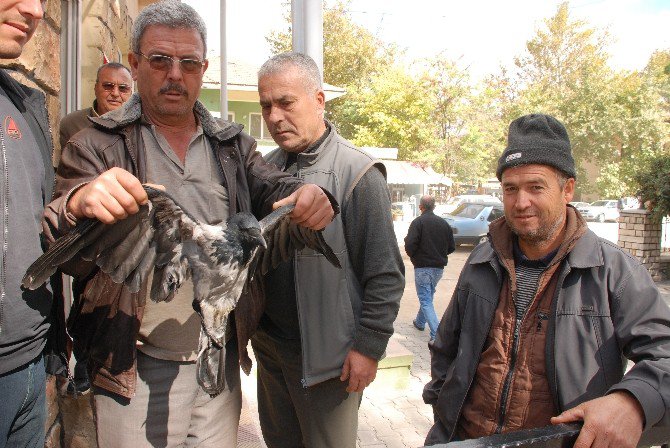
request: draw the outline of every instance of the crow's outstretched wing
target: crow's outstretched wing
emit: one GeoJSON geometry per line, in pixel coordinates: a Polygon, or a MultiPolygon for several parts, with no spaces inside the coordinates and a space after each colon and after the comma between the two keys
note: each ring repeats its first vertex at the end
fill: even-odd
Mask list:
{"type": "Polygon", "coordinates": [[[86,219],[79,222],[75,227],[52,244],[50,248],[29,267],[22,281],[23,288],[35,289],[42,285],[56,270],[60,265],[72,259],[75,255],[79,255],[83,260],[88,261],[96,260],[97,265],[103,264],[105,271],[110,271],[110,264],[106,263],[107,259],[114,258],[110,248],[121,247],[120,252],[127,253],[129,249],[135,246],[148,230],[147,226],[152,213],[148,205],[140,206],[140,211],[124,220],[111,225],[107,225],[95,219],[86,219]]]}
{"type": "Polygon", "coordinates": [[[259,251],[259,265],[256,270],[263,276],[271,269],[275,268],[283,261],[290,259],[296,250],[300,250],[306,247],[314,250],[324,255],[333,266],[341,268],[340,261],[325,240],[321,231],[315,231],[292,223],[289,216],[294,208],[294,204],[289,204],[275,210],[260,221],[262,234],[266,241],[267,247],[264,251],[259,251]]]}
{"type": "Polygon", "coordinates": [[[60,265],[70,260],[76,255],[87,261],[93,261],[117,283],[125,283],[132,292],[138,292],[141,282],[155,265],[158,276],[154,276],[155,294],[152,287],[152,299],[157,300],[164,300],[170,297],[169,283],[163,282],[165,275],[172,275],[175,269],[181,272],[186,266],[180,259],[182,241],[192,235],[196,221],[181,209],[167,193],[144,185],[151,203],[140,207],[139,212],[108,226],[95,219],[82,220],[70,231],[52,244],[50,248],[29,267],[21,284],[28,289],[36,289],[48,279],[60,265]]]}

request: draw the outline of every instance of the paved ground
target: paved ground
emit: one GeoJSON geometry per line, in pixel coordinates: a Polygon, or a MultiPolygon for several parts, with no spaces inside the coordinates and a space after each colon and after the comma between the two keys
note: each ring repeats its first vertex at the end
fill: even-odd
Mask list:
{"type": "MultiPolygon", "coordinates": [[[[399,390],[389,389],[379,390],[373,384],[365,392],[359,415],[358,448],[400,448],[421,447],[432,422],[432,410],[421,400],[421,392],[430,375],[428,345],[428,331],[420,332],[413,327],[412,321],[416,314],[418,303],[414,285],[413,269],[408,259],[404,258],[406,270],[406,286],[395,328],[394,338],[398,339],[406,348],[413,352],[414,357],[409,384],[406,388],[399,390]]],[[[254,371],[251,376],[243,379],[244,404],[240,426],[240,436],[238,447],[252,448],[265,447],[258,427],[256,409],[254,371]]],[[[435,299],[435,306],[438,316],[442,315],[451,296],[461,269],[472,248],[464,245],[449,257],[449,262],[444,275],[438,286],[435,299]]],[[[615,240],[613,226],[605,224],[595,224],[598,228],[593,230],[606,238],[615,240]]],[[[396,232],[400,244],[407,230],[408,223],[396,222],[396,232]]],[[[670,281],[658,285],[670,305],[670,281]]]]}

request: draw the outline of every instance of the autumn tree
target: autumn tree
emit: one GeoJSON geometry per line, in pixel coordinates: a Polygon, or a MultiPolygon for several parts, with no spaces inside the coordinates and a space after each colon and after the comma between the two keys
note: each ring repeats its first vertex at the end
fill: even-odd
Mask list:
{"type": "Polygon", "coordinates": [[[649,85],[658,95],[661,103],[661,107],[665,112],[664,120],[670,123],[670,49],[658,50],[652,54],[644,71],[645,80],[649,85]]]}
{"type": "Polygon", "coordinates": [[[378,73],[371,76],[368,82],[361,86],[353,86],[345,104],[346,114],[355,123],[352,142],[360,146],[394,147],[399,149],[398,157],[402,160],[414,160],[413,155],[429,143],[432,137],[430,128],[427,124],[433,106],[423,84],[400,65],[393,65],[378,73]]]}

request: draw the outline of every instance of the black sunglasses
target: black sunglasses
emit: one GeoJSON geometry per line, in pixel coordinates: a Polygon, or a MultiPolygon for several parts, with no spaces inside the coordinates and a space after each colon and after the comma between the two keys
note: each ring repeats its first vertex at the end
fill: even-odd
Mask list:
{"type": "Polygon", "coordinates": [[[201,72],[203,65],[203,61],[188,58],[180,59],[179,58],[156,54],[148,56],[140,52],[137,53],[147,59],[151,68],[155,70],[166,71],[171,70],[172,66],[175,61],[179,63],[180,68],[183,73],[190,74],[195,74],[201,72]]]}
{"type": "Polygon", "coordinates": [[[119,84],[111,82],[102,82],[101,84],[102,88],[106,91],[111,92],[113,91],[115,87],[118,87],[119,92],[122,94],[126,94],[130,93],[132,89],[130,85],[124,84],[119,84]]]}

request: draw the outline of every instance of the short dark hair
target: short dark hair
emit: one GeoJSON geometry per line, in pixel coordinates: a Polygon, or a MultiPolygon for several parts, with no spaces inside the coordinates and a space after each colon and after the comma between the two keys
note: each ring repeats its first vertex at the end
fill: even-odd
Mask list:
{"type": "Polygon", "coordinates": [[[96,83],[98,82],[100,73],[104,69],[124,69],[129,73],[127,74],[131,74],[130,70],[126,66],[121,63],[117,62],[111,62],[104,64],[99,67],[96,73],[96,83]]]}
{"type": "Polygon", "coordinates": [[[420,202],[420,206],[424,208],[424,209],[428,211],[432,211],[435,207],[435,198],[429,195],[425,195],[421,197],[420,202]]]}

